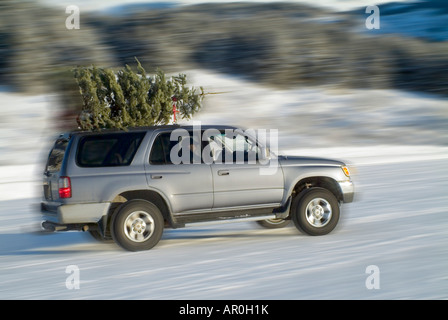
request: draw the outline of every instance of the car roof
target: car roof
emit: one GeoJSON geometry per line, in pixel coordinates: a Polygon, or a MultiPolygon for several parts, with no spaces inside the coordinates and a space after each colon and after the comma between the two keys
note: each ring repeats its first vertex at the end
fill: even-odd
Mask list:
{"type": "Polygon", "coordinates": [[[102,134],[117,133],[134,132],[157,131],[173,130],[181,128],[187,130],[202,129],[200,130],[215,129],[221,130],[228,129],[238,129],[238,127],[227,125],[190,125],[173,124],[169,125],[161,125],[141,127],[127,128],[125,130],[116,128],[110,129],[102,129],[94,131],[84,130],[75,130],[67,133],[61,134],[61,138],[63,136],[81,135],[102,134]]]}

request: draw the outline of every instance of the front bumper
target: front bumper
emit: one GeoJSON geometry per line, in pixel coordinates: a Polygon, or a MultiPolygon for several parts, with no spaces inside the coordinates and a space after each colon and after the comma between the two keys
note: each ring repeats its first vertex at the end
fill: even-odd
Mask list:
{"type": "Polygon", "coordinates": [[[338,182],[339,184],[339,186],[342,192],[343,201],[344,203],[348,203],[353,202],[354,198],[354,185],[352,181],[350,180],[346,180],[348,181],[342,181],[338,182]]]}

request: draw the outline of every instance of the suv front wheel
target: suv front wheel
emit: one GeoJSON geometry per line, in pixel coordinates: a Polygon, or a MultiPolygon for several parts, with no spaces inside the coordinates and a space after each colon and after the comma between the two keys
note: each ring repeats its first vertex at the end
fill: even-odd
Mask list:
{"type": "Polygon", "coordinates": [[[149,250],[158,243],[163,233],[164,225],[164,219],[159,209],[153,203],[143,200],[130,200],[119,207],[113,217],[111,225],[111,229],[112,237],[116,243],[126,250],[133,251],[149,250]]]}
{"type": "Polygon", "coordinates": [[[307,234],[315,236],[328,234],[335,228],[338,222],[340,213],[338,201],[334,194],[326,189],[320,188],[310,188],[304,192],[304,194],[295,198],[292,204],[291,213],[292,219],[297,229],[307,234]]]}

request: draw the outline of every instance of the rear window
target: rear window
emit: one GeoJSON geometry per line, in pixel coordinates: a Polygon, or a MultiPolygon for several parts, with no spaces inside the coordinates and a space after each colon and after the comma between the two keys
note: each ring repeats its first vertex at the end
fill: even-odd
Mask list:
{"type": "Polygon", "coordinates": [[[64,157],[67,146],[69,142],[70,141],[64,138],[58,139],[57,139],[49,155],[46,167],[46,171],[52,172],[56,172],[60,171],[64,157]]]}
{"type": "Polygon", "coordinates": [[[82,137],[79,143],[76,158],[78,166],[83,167],[98,167],[121,166],[126,166],[130,165],[145,134],[144,132],[131,133],[127,132],[127,133],[103,134],[99,135],[91,135],[82,137]]]}

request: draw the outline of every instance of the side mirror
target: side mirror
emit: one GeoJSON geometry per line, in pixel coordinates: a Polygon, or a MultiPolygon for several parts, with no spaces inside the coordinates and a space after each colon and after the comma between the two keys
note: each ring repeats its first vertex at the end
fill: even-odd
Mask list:
{"type": "Polygon", "coordinates": [[[265,149],[265,157],[266,159],[270,159],[271,157],[270,150],[267,146],[265,149]]]}
{"type": "Polygon", "coordinates": [[[260,151],[257,155],[257,160],[268,161],[271,159],[271,155],[270,151],[268,147],[262,147],[259,149],[260,151]]]}

